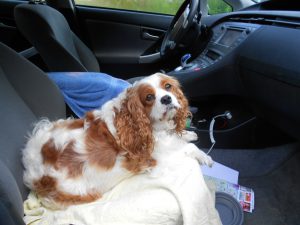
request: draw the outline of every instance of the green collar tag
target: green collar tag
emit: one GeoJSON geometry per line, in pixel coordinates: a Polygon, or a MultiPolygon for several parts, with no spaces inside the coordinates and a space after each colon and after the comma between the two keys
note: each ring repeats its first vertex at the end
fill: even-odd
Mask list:
{"type": "Polygon", "coordinates": [[[191,124],[191,118],[188,117],[186,120],[186,128],[190,128],[191,124]]]}

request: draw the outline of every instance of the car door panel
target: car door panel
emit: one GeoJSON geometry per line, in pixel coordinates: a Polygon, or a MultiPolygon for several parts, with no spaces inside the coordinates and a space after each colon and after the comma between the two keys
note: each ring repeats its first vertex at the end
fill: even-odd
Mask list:
{"type": "Polygon", "coordinates": [[[101,68],[105,68],[105,72],[118,74],[123,73],[140,73],[148,74],[154,72],[158,67],[160,57],[158,51],[160,42],[173,17],[168,15],[155,14],[111,9],[97,8],[77,6],[78,18],[80,22],[82,32],[100,63],[101,68]]]}
{"type": "Polygon", "coordinates": [[[146,40],[141,38],[141,27],[136,25],[118,23],[114,22],[104,21],[97,21],[87,20],[86,25],[88,32],[89,37],[95,54],[101,63],[138,63],[139,57],[141,55],[149,48],[156,42],[152,40],[146,40]]]}

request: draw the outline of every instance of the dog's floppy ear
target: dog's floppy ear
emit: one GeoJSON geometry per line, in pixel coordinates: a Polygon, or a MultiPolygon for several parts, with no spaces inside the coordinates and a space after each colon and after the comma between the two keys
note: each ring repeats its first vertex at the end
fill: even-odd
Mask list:
{"type": "Polygon", "coordinates": [[[182,132],[186,127],[186,120],[190,113],[189,109],[188,108],[188,102],[186,98],[183,94],[181,90],[179,88],[179,93],[177,97],[178,100],[181,106],[182,107],[178,109],[176,115],[174,119],[175,125],[176,123],[176,127],[175,129],[177,133],[182,133],[182,132]]]}
{"type": "Polygon", "coordinates": [[[123,102],[120,109],[116,113],[115,120],[115,124],[117,132],[117,136],[120,147],[126,152],[126,157],[128,162],[126,168],[135,172],[139,172],[143,167],[147,167],[152,166],[153,161],[151,157],[151,153],[153,152],[154,142],[153,138],[151,122],[146,113],[145,109],[135,88],[133,87],[127,90],[127,97],[123,102]]]}
{"type": "Polygon", "coordinates": [[[174,88],[172,88],[172,92],[176,97],[180,105],[180,108],[178,109],[174,119],[174,123],[176,124],[175,130],[177,134],[178,133],[181,134],[186,127],[186,121],[187,117],[191,114],[188,108],[189,104],[187,99],[183,93],[181,89],[181,86],[177,80],[172,77],[169,77],[174,88]]]}

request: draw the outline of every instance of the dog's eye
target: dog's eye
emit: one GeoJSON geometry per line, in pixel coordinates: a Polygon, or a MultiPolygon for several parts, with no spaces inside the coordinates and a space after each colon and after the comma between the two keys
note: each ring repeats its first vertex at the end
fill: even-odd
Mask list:
{"type": "Polygon", "coordinates": [[[172,85],[168,83],[165,85],[165,89],[168,90],[172,87],[172,85]]]}
{"type": "Polygon", "coordinates": [[[155,99],[155,96],[152,94],[148,94],[146,97],[146,101],[151,101],[155,99]]]}

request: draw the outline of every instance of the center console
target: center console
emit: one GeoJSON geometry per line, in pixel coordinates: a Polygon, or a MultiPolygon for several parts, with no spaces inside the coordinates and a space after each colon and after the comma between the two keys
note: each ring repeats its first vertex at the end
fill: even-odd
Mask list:
{"type": "Polygon", "coordinates": [[[182,68],[181,71],[191,70],[195,70],[195,71],[206,68],[218,62],[229,53],[231,52],[247,39],[250,34],[260,27],[260,25],[256,24],[241,23],[233,22],[224,22],[212,28],[213,35],[207,46],[201,54],[185,67],[182,68]]]}

